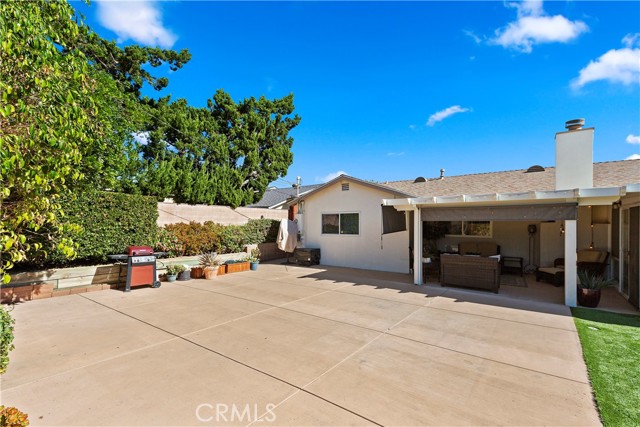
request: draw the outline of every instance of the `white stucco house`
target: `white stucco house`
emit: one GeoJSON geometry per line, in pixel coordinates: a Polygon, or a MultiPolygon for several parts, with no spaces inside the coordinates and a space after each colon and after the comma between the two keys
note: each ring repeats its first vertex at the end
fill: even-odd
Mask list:
{"type": "MultiPolygon", "coordinates": [[[[301,247],[321,248],[322,264],[384,271],[410,273],[412,265],[422,265],[425,237],[423,229],[427,221],[448,222],[450,233],[437,241],[439,251],[446,251],[466,241],[491,242],[499,245],[501,255],[522,258],[528,267],[550,267],[556,258],[565,258],[564,280],[565,305],[576,306],[576,264],[578,250],[598,250],[608,253],[607,274],[620,282],[619,291],[637,308],[640,303],[640,160],[593,163],[593,144],[594,128],[582,128],[583,122],[567,122],[567,130],[556,134],[556,166],[545,168],[535,165],[528,169],[425,179],[420,176],[414,180],[376,183],[342,175],[290,202],[297,205],[301,247]]],[[[423,268],[414,268],[413,273],[414,284],[423,284],[423,268]]]]}

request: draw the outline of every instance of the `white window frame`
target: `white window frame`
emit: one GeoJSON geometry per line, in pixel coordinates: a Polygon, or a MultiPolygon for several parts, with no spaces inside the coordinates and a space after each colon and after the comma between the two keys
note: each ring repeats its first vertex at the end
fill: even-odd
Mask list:
{"type": "Polygon", "coordinates": [[[360,236],[361,230],[361,212],[355,211],[348,211],[344,212],[322,212],[321,215],[320,227],[321,235],[326,236],[360,236]],[[358,214],[358,234],[346,234],[342,233],[340,228],[341,220],[341,215],[346,214],[358,214]],[[325,233],[323,229],[323,215],[338,215],[338,233],[325,233]]]}

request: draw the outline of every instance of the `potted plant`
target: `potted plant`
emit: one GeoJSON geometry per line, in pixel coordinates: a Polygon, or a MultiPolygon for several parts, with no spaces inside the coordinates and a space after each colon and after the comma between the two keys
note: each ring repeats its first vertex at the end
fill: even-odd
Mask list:
{"type": "Polygon", "coordinates": [[[179,273],[178,274],[177,280],[180,281],[186,281],[191,279],[191,274],[190,276],[191,268],[189,265],[183,264],[182,267],[183,267],[183,271],[179,273]]]}
{"type": "Polygon", "coordinates": [[[199,260],[201,266],[203,267],[205,279],[212,279],[217,276],[218,270],[220,263],[217,257],[217,252],[211,252],[200,255],[199,260]]]}
{"type": "Polygon", "coordinates": [[[204,267],[200,265],[196,266],[192,266],[190,276],[191,274],[191,278],[198,279],[204,277],[204,267]]]}
{"type": "Polygon", "coordinates": [[[247,259],[250,263],[250,268],[253,272],[254,271],[258,269],[258,265],[260,261],[260,257],[261,253],[259,249],[257,247],[253,249],[252,248],[250,255],[247,259]]]}
{"type": "Polygon", "coordinates": [[[579,270],[578,273],[579,282],[577,292],[577,298],[580,305],[585,307],[594,308],[598,306],[601,296],[601,289],[615,285],[615,280],[607,279],[601,275],[596,275],[591,273],[586,270],[579,270]]]}
{"type": "Polygon", "coordinates": [[[180,264],[169,264],[166,268],[166,273],[167,281],[169,282],[173,282],[177,280],[177,278],[178,274],[184,271],[184,265],[180,264]]]}

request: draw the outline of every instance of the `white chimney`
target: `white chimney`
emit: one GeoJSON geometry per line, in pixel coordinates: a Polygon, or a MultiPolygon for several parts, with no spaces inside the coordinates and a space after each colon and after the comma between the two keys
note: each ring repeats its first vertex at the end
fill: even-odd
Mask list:
{"type": "Polygon", "coordinates": [[[566,122],[565,126],[567,131],[556,133],[556,190],[562,190],[578,188],[593,188],[593,148],[594,128],[583,128],[584,123],[584,119],[574,119],[566,122]]]}

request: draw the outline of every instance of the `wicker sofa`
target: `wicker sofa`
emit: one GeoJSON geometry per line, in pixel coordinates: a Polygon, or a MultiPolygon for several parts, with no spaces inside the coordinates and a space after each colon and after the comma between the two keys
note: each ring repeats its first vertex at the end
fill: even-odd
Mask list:
{"type": "Polygon", "coordinates": [[[488,257],[484,257],[476,255],[457,255],[443,254],[440,259],[440,281],[442,286],[446,286],[450,285],[454,286],[467,287],[488,290],[498,293],[500,285],[500,257],[496,255],[488,257]]]}

